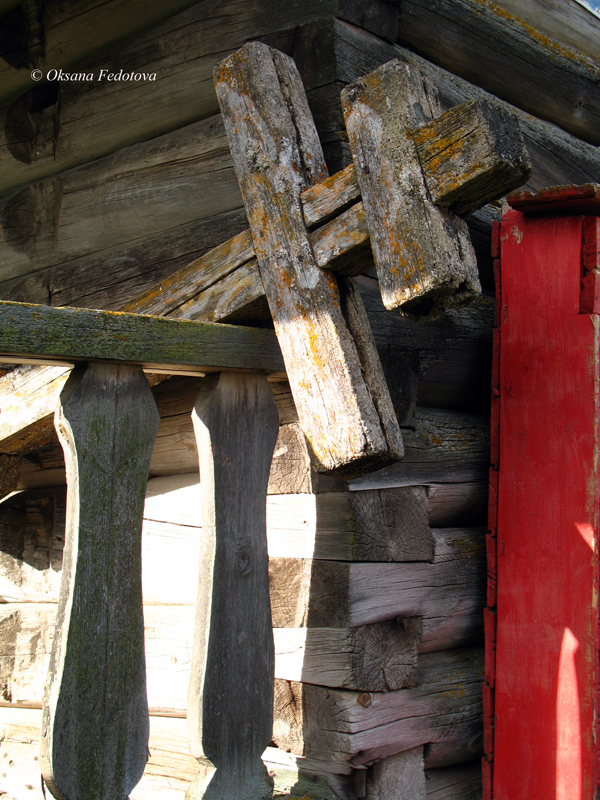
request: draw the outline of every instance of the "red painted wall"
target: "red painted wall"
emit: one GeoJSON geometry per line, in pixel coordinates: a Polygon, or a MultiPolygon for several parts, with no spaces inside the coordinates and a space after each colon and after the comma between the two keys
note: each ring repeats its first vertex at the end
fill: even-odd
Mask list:
{"type": "Polygon", "coordinates": [[[597,687],[598,640],[597,547],[596,523],[598,504],[598,315],[580,312],[583,216],[554,211],[550,203],[544,213],[524,214],[513,208],[504,215],[500,232],[501,262],[501,300],[498,319],[500,333],[498,489],[496,561],[496,609],[495,654],[492,633],[488,637],[488,671],[495,668],[494,715],[487,769],[493,764],[493,778],[488,786],[495,800],[591,800],[597,796],[597,747],[594,740],[594,709],[597,687]]]}

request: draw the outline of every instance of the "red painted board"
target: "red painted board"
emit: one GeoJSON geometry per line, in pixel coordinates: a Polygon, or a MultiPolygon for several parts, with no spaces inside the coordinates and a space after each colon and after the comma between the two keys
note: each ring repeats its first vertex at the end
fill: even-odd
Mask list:
{"type": "Polygon", "coordinates": [[[495,718],[493,800],[592,800],[596,798],[598,753],[594,738],[594,703],[597,692],[598,581],[597,535],[598,479],[596,459],[598,427],[598,316],[580,313],[582,217],[561,215],[551,202],[546,202],[547,214],[523,214],[514,208],[505,214],[501,227],[502,285],[500,392],[500,466],[498,492],[497,615],[495,658],[495,718]]]}

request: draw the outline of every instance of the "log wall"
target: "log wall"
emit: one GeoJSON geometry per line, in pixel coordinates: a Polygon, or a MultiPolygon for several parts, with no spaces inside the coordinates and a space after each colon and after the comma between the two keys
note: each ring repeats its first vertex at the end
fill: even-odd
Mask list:
{"type": "MultiPolygon", "coordinates": [[[[0,298],[34,302],[114,309],[248,226],[212,83],[212,67],[246,41],[258,38],[291,55],[299,66],[331,174],[350,163],[339,92],[348,83],[395,57],[421,69],[438,89],[444,110],[469,99],[495,99],[516,113],[534,169],[527,187],[600,180],[597,130],[598,52],[589,33],[599,22],[575,3],[465,0],[360,3],[349,0],[304,3],[224,2],[216,15],[213,3],[119,4],[117,0],[46,4],[35,25],[26,23],[29,3],[1,0],[0,55],[0,298]],[[32,83],[33,67],[92,72],[93,82],[32,83]],[[155,80],[110,83],[95,80],[102,67],[157,74],[155,80]],[[527,84],[509,81],[523,59],[534,60],[527,84]],[[453,35],[439,46],[448,21],[453,35]]],[[[489,384],[493,314],[490,228],[499,208],[489,207],[468,217],[485,296],[434,321],[419,323],[384,309],[373,274],[357,278],[405,440],[405,460],[350,483],[313,471],[287,383],[272,382],[282,423],[271,472],[267,510],[276,652],[275,746],[264,756],[281,795],[293,791],[312,798],[377,798],[400,792],[406,800],[474,800],[480,795],[482,609],[489,444],[489,384]]],[[[181,800],[197,769],[186,744],[185,707],[202,528],[198,508],[198,460],[190,416],[200,379],[177,377],[153,387],[162,419],[151,462],[143,536],[145,619],[151,725],[150,762],[130,800],[181,800]]],[[[46,446],[23,457],[18,495],[0,505],[0,764],[9,763],[0,787],[10,795],[41,800],[36,760],[41,700],[60,576],[64,520],[64,461],[50,431],[46,446]]],[[[270,325],[263,301],[245,320],[270,325]]]]}

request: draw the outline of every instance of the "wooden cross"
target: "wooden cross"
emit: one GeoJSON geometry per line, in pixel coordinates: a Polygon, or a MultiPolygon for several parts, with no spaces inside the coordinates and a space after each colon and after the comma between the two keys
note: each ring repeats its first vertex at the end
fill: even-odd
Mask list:
{"type": "Polygon", "coordinates": [[[390,62],[343,91],[343,106],[354,163],[342,180],[328,177],[323,154],[299,75],[291,58],[260,43],[250,43],[221,63],[215,70],[216,89],[251,229],[254,253],[284,359],[300,422],[321,470],[364,470],[403,458],[402,439],[366,315],[353,280],[338,273],[361,271],[355,255],[369,237],[386,308],[402,307],[420,316],[438,314],[444,306],[464,303],[480,291],[476,261],[465,223],[449,206],[466,213],[523,182],[531,169],[520,133],[513,117],[487,104],[467,103],[441,116],[434,89],[421,77],[400,61],[390,62]],[[315,243],[305,198],[313,190],[317,218],[328,219],[318,201],[328,197],[334,180],[342,196],[337,198],[338,223],[315,243]],[[362,195],[361,208],[344,209],[353,196],[362,195]]]}

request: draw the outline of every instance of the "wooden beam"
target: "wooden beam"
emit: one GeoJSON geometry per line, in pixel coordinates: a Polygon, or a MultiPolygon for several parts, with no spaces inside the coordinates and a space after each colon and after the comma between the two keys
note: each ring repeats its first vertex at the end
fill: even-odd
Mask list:
{"type": "Polygon", "coordinates": [[[387,800],[392,797],[400,797],[404,800],[426,800],[426,784],[423,757],[423,747],[419,746],[384,759],[371,767],[368,772],[366,783],[366,800],[387,800]]]}
{"type": "Polygon", "coordinates": [[[273,738],[278,746],[295,754],[362,766],[427,743],[444,745],[445,753],[435,758],[427,757],[425,766],[442,766],[475,758],[481,753],[481,684],[483,673],[483,653],[481,648],[468,648],[420,656],[417,686],[388,693],[359,693],[276,680],[274,733],[273,738]]]}
{"type": "Polygon", "coordinates": [[[532,170],[523,139],[514,116],[501,106],[480,100],[467,102],[451,109],[432,121],[416,129],[413,137],[429,194],[436,205],[452,208],[455,213],[465,215],[504,195],[526,182],[532,170]]]}
{"type": "Polygon", "coordinates": [[[44,781],[56,798],[102,800],[109,796],[126,797],[141,778],[148,756],[148,715],[145,671],[140,548],[143,501],[151,452],[160,417],[140,367],[98,364],[74,372],[63,390],[55,424],[65,453],[69,478],[64,558],[59,599],[57,632],[53,644],[45,693],[40,766],[44,781]]]}
{"type": "Polygon", "coordinates": [[[419,646],[422,652],[446,649],[471,642],[482,636],[482,612],[485,602],[484,548],[485,544],[481,529],[438,529],[433,532],[438,544],[434,563],[368,563],[321,561],[306,559],[275,558],[270,561],[271,601],[274,627],[340,627],[364,625],[396,618],[422,617],[422,633],[419,646]]]}
{"type": "Polygon", "coordinates": [[[191,753],[201,761],[201,769],[187,794],[188,800],[199,800],[206,795],[234,800],[262,800],[273,796],[272,783],[260,758],[271,738],[274,649],[269,601],[266,526],[266,495],[270,463],[278,432],[278,417],[274,399],[264,376],[223,374],[205,380],[193,413],[202,477],[202,511],[205,546],[201,555],[192,669],[188,694],[188,728],[191,753]]]}
{"type": "Polygon", "coordinates": [[[342,105],[351,148],[354,158],[384,305],[389,309],[408,304],[407,308],[461,304],[480,292],[476,261],[464,222],[434,206],[428,196],[414,143],[409,132],[441,113],[433,88],[425,83],[419,74],[400,62],[393,60],[342,91],[342,105]]]}
{"type": "Polygon", "coordinates": [[[261,276],[280,343],[302,428],[322,469],[348,468],[361,469],[378,462],[395,461],[403,456],[402,440],[378,361],[371,358],[371,348],[360,345],[372,339],[368,329],[353,337],[342,311],[340,293],[334,280],[317,267],[299,201],[302,189],[327,177],[321,148],[297,71],[290,59],[264,45],[253,42],[223,62],[216,71],[215,83],[252,233],[261,276]],[[363,374],[364,364],[369,363],[371,374],[363,374]]]}
{"type": "Polygon", "coordinates": [[[439,0],[434,4],[421,0],[410,0],[401,6],[398,33],[398,41],[458,75],[535,115],[551,121],[584,140],[596,145],[600,144],[599,124],[600,92],[598,85],[598,65],[581,53],[544,35],[487,0],[439,0]]]}
{"type": "Polygon", "coordinates": [[[19,360],[31,363],[69,363],[92,360],[109,360],[142,365],[148,369],[205,373],[226,369],[273,371],[282,370],[283,364],[273,331],[195,322],[170,320],[157,317],[81,309],[61,308],[6,302],[0,302],[0,358],[11,363],[19,360]]]}

